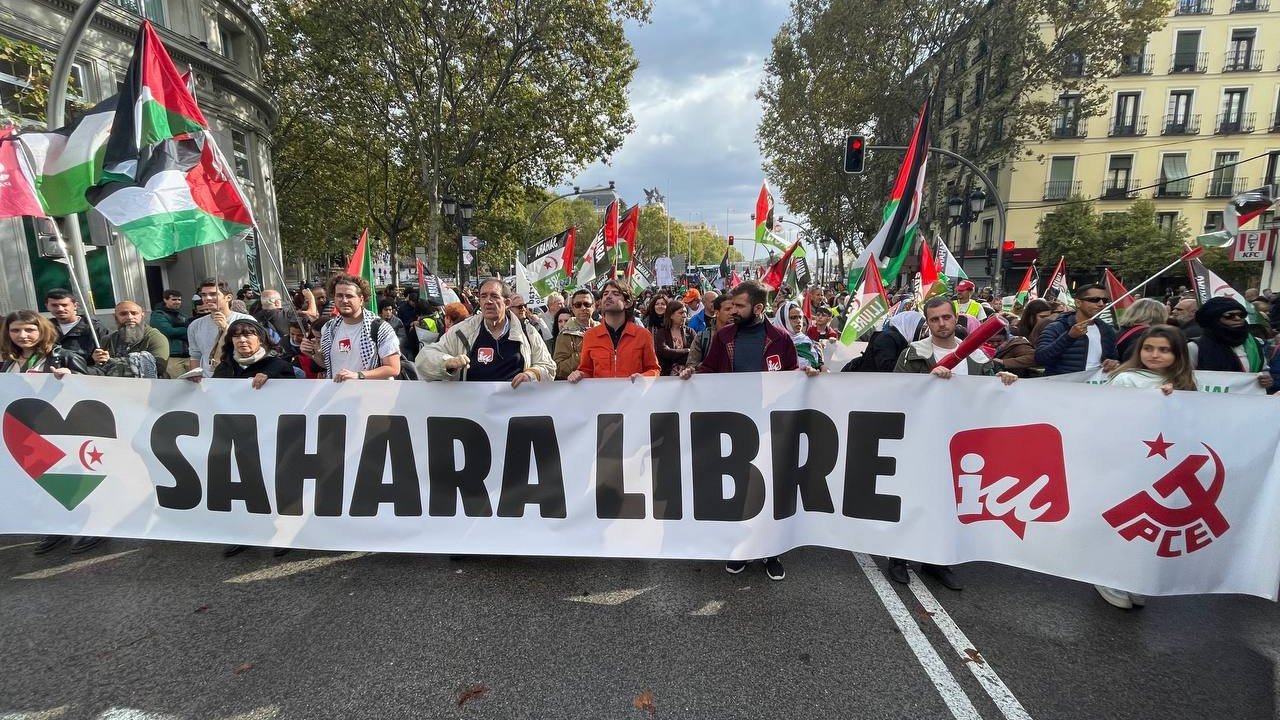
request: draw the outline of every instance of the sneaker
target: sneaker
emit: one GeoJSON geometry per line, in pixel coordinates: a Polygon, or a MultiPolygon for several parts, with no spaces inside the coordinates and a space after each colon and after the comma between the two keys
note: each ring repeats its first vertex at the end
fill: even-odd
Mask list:
{"type": "Polygon", "coordinates": [[[43,538],[36,546],[32,553],[36,555],[42,555],[49,552],[60,545],[69,538],[67,536],[50,535],[43,538]]]}
{"type": "Polygon", "coordinates": [[[99,537],[79,537],[72,545],[68,551],[72,554],[78,554],[86,552],[102,543],[105,538],[99,537]]]}
{"type": "Polygon", "coordinates": [[[224,548],[223,554],[224,558],[229,558],[239,554],[249,547],[246,545],[229,545],[224,548]]]}
{"type": "Polygon", "coordinates": [[[941,565],[922,564],[922,570],[931,575],[936,579],[945,587],[954,591],[958,591],[963,590],[963,585],[949,566],[941,565]]]}
{"type": "Polygon", "coordinates": [[[1147,600],[1147,596],[1134,593],[1128,593],[1128,595],[1133,607],[1138,608],[1145,607],[1147,600]]]}
{"type": "Polygon", "coordinates": [[[898,558],[889,558],[889,563],[887,569],[887,574],[890,579],[904,585],[910,583],[909,567],[906,561],[898,558]]]}
{"type": "Polygon", "coordinates": [[[1134,607],[1133,600],[1129,593],[1119,590],[1099,585],[1094,585],[1095,589],[1104,600],[1115,607],[1128,610],[1134,607]]]}
{"type": "Polygon", "coordinates": [[[748,564],[747,562],[737,561],[726,562],[725,569],[727,573],[734,574],[738,574],[744,571],[748,564]]]}
{"type": "Polygon", "coordinates": [[[770,580],[775,581],[782,581],[785,577],[785,570],[778,557],[771,557],[764,560],[766,573],[770,580]]]}

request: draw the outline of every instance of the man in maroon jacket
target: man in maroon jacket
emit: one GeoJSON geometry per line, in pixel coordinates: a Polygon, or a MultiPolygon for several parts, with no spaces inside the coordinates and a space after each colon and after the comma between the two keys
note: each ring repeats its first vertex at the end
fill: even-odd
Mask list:
{"type": "MultiPolygon", "coordinates": [[[[799,367],[795,347],[790,335],[764,318],[766,290],[758,281],[748,280],[734,287],[730,292],[730,303],[733,309],[733,322],[717,330],[702,362],[696,369],[698,373],[751,372],[795,370],[799,367]]],[[[785,579],[785,570],[778,557],[764,558],[766,573],[771,580],[779,581],[785,579]]],[[[748,562],[733,561],[726,563],[726,571],[732,574],[740,573],[748,566],[748,562]]],[[[683,380],[695,375],[695,368],[687,367],[679,374],[683,380]]],[[[816,368],[806,368],[805,372],[811,376],[820,373],[816,368]]]]}

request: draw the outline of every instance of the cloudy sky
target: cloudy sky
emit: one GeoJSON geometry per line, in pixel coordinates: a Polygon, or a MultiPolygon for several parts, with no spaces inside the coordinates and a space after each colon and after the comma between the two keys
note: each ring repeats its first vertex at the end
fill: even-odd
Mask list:
{"type": "MultiPolygon", "coordinates": [[[[644,189],[657,187],[665,197],[668,210],[676,219],[706,223],[738,238],[752,238],[755,225],[750,218],[764,175],[754,133],[762,112],[754,94],[759,85],[772,39],[788,16],[788,0],[655,0],[650,24],[627,27],[627,34],[634,47],[639,64],[630,88],[630,101],[637,128],[610,162],[591,166],[570,184],[587,188],[613,181],[626,203],[644,202],[644,189]]],[[[755,244],[735,241],[735,245],[750,259],[755,244]]],[[[776,214],[788,215],[779,199],[776,214]]]]}

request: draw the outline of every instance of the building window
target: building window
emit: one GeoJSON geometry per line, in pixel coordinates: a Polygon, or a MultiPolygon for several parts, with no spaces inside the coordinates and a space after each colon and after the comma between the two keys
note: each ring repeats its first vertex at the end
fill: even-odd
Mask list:
{"type": "Polygon", "coordinates": [[[1186,154],[1165,154],[1162,159],[1157,197],[1188,197],[1191,193],[1191,181],[1189,174],[1186,154]]]}
{"type": "Polygon", "coordinates": [[[996,196],[999,192],[999,179],[1000,165],[991,165],[986,170],[986,174],[992,183],[992,187],[988,188],[987,197],[984,207],[989,208],[994,207],[996,203],[996,196]]]}
{"type": "Polygon", "coordinates": [[[1121,199],[1129,197],[1131,186],[1137,185],[1132,180],[1131,176],[1133,161],[1133,155],[1115,155],[1109,159],[1107,175],[1102,194],[1103,199],[1121,199]]]}
{"type": "Polygon", "coordinates": [[[236,173],[239,177],[252,182],[251,166],[248,149],[248,141],[245,133],[235,130],[231,130],[232,147],[232,151],[236,173]]]}
{"type": "Polygon", "coordinates": [[[111,3],[129,12],[136,14],[163,26],[165,22],[165,17],[163,0],[107,0],[111,3]]]}
{"type": "Polygon", "coordinates": [[[223,56],[229,60],[236,60],[236,46],[238,38],[238,34],[232,30],[220,25],[218,28],[220,51],[223,56]]]}
{"type": "Polygon", "coordinates": [[[1224,229],[1223,216],[1223,211],[1209,211],[1206,215],[1206,220],[1204,229],[1209,233],[1224,229]]]}
{"type": "Polygon", "coordinates": [[[1141,118],[1138,114],[1140,99],[1140,93],[1117,93],[1116,99],[1115,112],[1110,128],[1112,136],[1135,136],[1145,134],[1145,118],[1141,118]]]}
{"type": "Polygon", "coordinates": [[[982,221],[981,234],[983,247],[989,249],[995,249],[994,238],[994,219],[989,218],[982,221]]]}
{"type": "Polygon", "coordinates": [[[1247,100],[1247,89],[1242,88],[1224,89],[1222,111],[1218,119],[1218,132],[1222,134],[1248,132],[1252,132],[1252,124],[1251,119],[1245,111],[1247,100]]]}
{"type": "Polygon", "coordinates": [[[1235,164],[1239,158],[1239,154],[1235,152],[1219,152],[1215,154],[1214,169],[1211,177],[1208,197],[1231,197],[1236,194],[1235,189],[1237,182],[1235,171],[1235,164]]]}
{"type": "Polygon", "coordinates": [[[1193,122],[1190,112],[1194,95],[1193,90],[1179,90],[1170,92],[1163,127],[1163,134],[1193,134],[1198,132],[1198,122],[1193,122]]]}
{"type": "Polygon", "coordinates": [[[1205,72],[1204,62],[1199,51],[1200,39],[1200,30],[1192,31],[1179,31],[1176,36],[1174,53],[1171,64],[1172,72],[1205,72]]]}
{"type": "Polygon", "coordinates": [[[1265,184],[1275,185],[1280,181],[1280,151],[1271,151],[1268,158],[1265,184]]]}
{"type": "Polygon", "coordinates": [[[1063,95],[1058,98],[1059,112],[1054,128],[1054,136],[1061,138],[1081,136],[1080,109],[1080,97],[1075,95],[1063,95]]]}
{"type": "Polygon", "coordinates": [[[1176,210],[1171,212],[1158,212],[1156,215],[1156,221],[1161,231],[1167,235],[1172,234],[1175,230],[1179,213],[1176,210]]]}
{"type": "Polygon", "coordinates": [[[1065,61],[1063,71],[1063,75],[1067,77],[1079,77],[1084,75],[1085,56],[1082,51],[1074,51],[1069,53],[1065,61]]]}
{"type": "Polygon", "coordinates": [[[1055,157],[1051,159],[1049,181],[1047,182],[1044,194],[1044,200],[1065,200],[1076,193],[1074,178],[1075,156],[1070,157],[1055,157]]]}

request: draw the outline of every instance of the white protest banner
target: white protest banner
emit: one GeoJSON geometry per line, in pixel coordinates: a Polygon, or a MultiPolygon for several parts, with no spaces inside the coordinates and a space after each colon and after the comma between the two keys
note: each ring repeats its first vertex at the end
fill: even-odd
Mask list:
{"type": "MultiPolygon", "coordinates": [[[[1214,393],[1224,393],[1266,396],[1266,390],[1260,386],[1256,374],[1242,372],[1196,371],[1195,375],[1200,391],[1214,393]]],[[[1078,372],[1044,377],[1040,379],[1101,385],[1108,383],[1110,376],[1101,370],[1090,372],[1078,372]]]]}
{"type": "Polygon", "coordinates": [[[777,372],[569,383],[348,382],[272,380],[255,392],[246,381],[187,382],[13,374],[0,376],[5,453],[0,453],[0,533],[72,534],[366,551],[749,560],[814,545],[948,564],[982,559],[1146,594],[1237,592],[1275,599],[1280,579],[1280,427],[1273,398],[1201,393],[1162,393],[1075,383],[1021,381],[1007,388],[993,378],[890,374],[777,372]],[[1262,419],[1242,433],[1236,418],[1262,419]]]}

